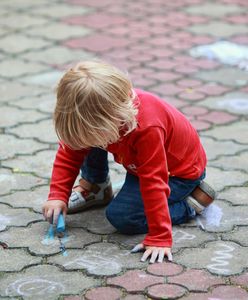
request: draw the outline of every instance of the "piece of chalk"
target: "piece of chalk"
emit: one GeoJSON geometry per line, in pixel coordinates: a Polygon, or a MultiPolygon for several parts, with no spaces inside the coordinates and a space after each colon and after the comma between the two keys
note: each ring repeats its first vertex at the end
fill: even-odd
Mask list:
{"type": "Polygon", "coordinates": [[[64,218],[62,214],[60,214],[57,222],[57,232],[61,232],[65,231],[65,223],[64,218]]]}

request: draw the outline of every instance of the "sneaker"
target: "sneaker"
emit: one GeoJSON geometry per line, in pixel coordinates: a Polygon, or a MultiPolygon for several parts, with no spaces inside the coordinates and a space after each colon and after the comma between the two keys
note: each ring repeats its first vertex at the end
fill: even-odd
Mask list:
{"type": "Polygon", "coordinates": [[[195,210],[197,214],[202,214],[203,210],[211,204],[214,200],[216,196],[216,194],[215,192],[206,182],[202,181],[193,191],[186,199],[187,203],[195,210]]]}
{"type": "Polygon", "coordinates": [[[70,196],[68,206],[68,214],[75,213],[83,211],[88,208],[95,206],[104,206],[108,204],[111,200],[113,195],[112,187],[109,176],[106,181],[102,183],[98,184],[94,184],[90,183],[83,178],[79,180],[79,185],[74,187],[70,196]]]}

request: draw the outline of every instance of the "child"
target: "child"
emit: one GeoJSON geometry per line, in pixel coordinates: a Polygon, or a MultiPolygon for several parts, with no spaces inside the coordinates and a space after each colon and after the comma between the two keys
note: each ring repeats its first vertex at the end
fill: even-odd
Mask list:
{"type": "Polygon", "coordinates": [[[141,260],[145,261],[151,255],[150,262],[162,262],[165,255],[171,261],[172,233],[172,224],[181,224],[194,217],[214,200],[214,192],[203,180],[205,176],[206,156],[196,131],[185,117],[176,109],[156,96],[138,89],[133,89],[130,81],[126,75],[112,66],[104,62],[81,62],[73,68],[67,71],[59,83],[57,91],[57,102],[54,115],[55,129],[60,141],[59,147],[54,164],[48,200],[43,207],[43,213],[48,222],[56,222],[61,211],[66,216],[68,206],[68,212],[75,212],[83,210],[89,206],[109,204],[106,210],[107,219],[120,232],[126,234],[136,234],[147,233],[143,242],[135,247],[135,251],[143,249],[144,253],[141,260]],[[111,185],[108,174],[107,152],[111,152],[114,156],[116,162],[123,164],[127,171],[124,184],[117,196],[113,197],[111,185]],[[71,190],[81,167],[81,176],[80,185],[71,190]]]}

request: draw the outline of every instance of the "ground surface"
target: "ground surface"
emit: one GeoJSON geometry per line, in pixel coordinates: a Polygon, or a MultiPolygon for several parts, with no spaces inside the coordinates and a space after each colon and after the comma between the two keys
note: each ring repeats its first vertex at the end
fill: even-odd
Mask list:
{"type": "MultiPolygon", "coordinates": [[[[75,0],[61,1],[39,0],[1,0],[0,5],[0,138],[1,142],[0,153],[1,160],[0,181],[0,299],[87,299],[113,300],[118,299],[135,300],[150,299],[219,300],[248,299],[248,129],[247,124],[248,102],[248,74],[246,70],[248,54],[247,0],[223,0],[215,1],[193,0],[140,0],[136,1],[112,0],[75,0]],[[174,241],[174,262],[150,265],[140,262],[140,254],[129,254],[131,247],[141,240],[140,236],[130,237],[117,234],[105,219],[103,208],[67,217],[67,238],[65,242],[68,256],[60,254],[58,239],[51,243],[46,238],[48,227],[41,214],[41,206],[47,195],[52,163],[56,148],[56,137],[53,130],[51,116],[55,101],[53,90],[65,67],[76,61],[94,57],[102,58],[129,72],[135,86],[155,92],[166,99],[185,113],[199,131],[208,155],[208,180],[219,191],[218,199],[208,212],[207,217],[173,229],[174,241]],[[212,45],[212,50],[203,45],[212,45]]],[[[123,178],[124,171],[111,161],[111,175],[116,188],[123,178]]]]}

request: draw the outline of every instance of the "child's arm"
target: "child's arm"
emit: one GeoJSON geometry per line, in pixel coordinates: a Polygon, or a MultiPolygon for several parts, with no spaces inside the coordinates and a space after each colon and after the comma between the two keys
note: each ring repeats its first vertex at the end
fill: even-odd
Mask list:
{"type": "MultiPolygon", "coordinates": [[[[169,250],[172,246],[172,228],[168,204],[168,198],[170,193],[170,189],[168,183],[169,176],[165,148],[165,131],[159,127],[149,127],[139,133],[135,143],[135,147],[137,151],[138,168],[137,169],[139,178],[142,197],[149,230],[142,244],[148,248],[168,248],[169,250]]],[[[152,254],[151,249],[147,252],[152,254]]],[[[156,251],[161,249],[154,249],[156,251]]]]}
{"type": "Polygon", "coordinates": [[[44,204],[43,209],[43,213],[46,219],[52,222],[52,218],[54,223],[56,223],[57,218],[61,211],[62,211],[64,215],[66,214],[68,201],[73,185],[79,172],[80,166],[82,165],[84,158],[88,152],[88,150],[82,150],[78,151],[70,149],[70,148],[62,143],[60,143],[53,166],[52,176],[50,186],[50,192],[48,197],[48,201],[44,204]]]}

